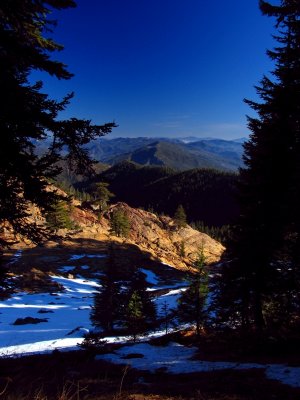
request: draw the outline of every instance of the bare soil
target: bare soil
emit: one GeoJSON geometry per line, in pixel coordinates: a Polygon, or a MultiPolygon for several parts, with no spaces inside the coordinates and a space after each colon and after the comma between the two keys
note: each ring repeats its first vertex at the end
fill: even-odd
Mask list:
{"type": "Polygon", "coordinates": [[[105,268],[106,262],[106,258],[92,258],[86,256],[100,255],[107,254],[109,246],[114,245],[115,261],[119,270],[123,271],[125,277],[136,267],[150,269],[157,274],[163,284],[171,285],[175,282],[182,280],[186,277],[186,272],[164,265],[150,253],[142,250],[136,245],[120,240],[113,241],[103,237],[102,240],[76,238],[78,239],[61,240],[59,243],[52,242],[48,242],[44,245],[30,248],[23,248],[22,255],[11,263],[13,257],[16,250],[7,251],[4,255],[4,260],[8,266],[10,276],[18,276],[22,278],[16,282],[16,285],[24,290],[36,292],[40,290],[45,291],[45,290],[58,292],[60,287],[51,287],[53,281],[49,278],[49,274],[59,274],[67,276],[69,272],[63,272],[59,269],[65,266],[73,266],[72,274],[79,274],[87,279],[93,277],[95,272],[101,272],[105,268]],[[87,255],[79,259],[71,260],[71,257],[76,254],[87,255]],[[89,269],[82,269],[81,265],[88,265],[89,269]]]}

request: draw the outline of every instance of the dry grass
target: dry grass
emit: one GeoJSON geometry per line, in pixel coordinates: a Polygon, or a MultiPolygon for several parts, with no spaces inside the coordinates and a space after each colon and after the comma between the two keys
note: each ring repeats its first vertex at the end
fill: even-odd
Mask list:
{"type": "Polygon", "coordinates": [[[151,374],[135,370],[128,367],[112,365],[101,361],[95,361],[93,357],[84,352],[63,353],[57,352],[51,355],[45,355],[33,356],[15,359],[0,359],[0,400],[145,400],[294,400],[300,398],[300,390],[289,387],[266,379],[262,370],[239,371],[224,370],[207,373],[172,375],[161,372],[151,374]]]}

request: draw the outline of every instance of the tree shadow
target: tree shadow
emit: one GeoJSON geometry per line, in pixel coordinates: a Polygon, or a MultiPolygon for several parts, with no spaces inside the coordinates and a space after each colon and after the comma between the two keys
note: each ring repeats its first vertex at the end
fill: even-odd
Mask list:
{"type": "Polygon", "coordinates": [[[71,266],[74,267],[72,273],[74,275],[79,274],[86,278],[90,278],[96,271],[101,272],[106,266],[106,258],[109,248],[113,246],[114,252],[114,261],[118,270],[124,271],[124,278],[137,268],[142,268],[151,270],[158,275],[161,280],[170,283],[173,281],[180,281],[185,279],[186,273],[164,264],[150,252],[140,249],[137,245],[118,239],[105,239],[101,240],[82,238],[69,238],[65,240],[57,242],[48,242],[42,245],[22,250],[18,257],[14,258],[11,252],[5,255],[6,269],[11,276],[22,275],[23,280],[28,275],[33,276],[32,271],[40,274],[57,273],[67,274],[65,267],[71,266]],[[82,266],[89,266],[89,269],[83,269],[82,266]]]}

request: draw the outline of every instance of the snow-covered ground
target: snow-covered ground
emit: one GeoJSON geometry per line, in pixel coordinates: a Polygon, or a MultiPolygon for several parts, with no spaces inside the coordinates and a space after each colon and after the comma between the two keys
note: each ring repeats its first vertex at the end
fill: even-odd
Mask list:
{"type": "MultiPolygon", "coordinates": [[[[94,273],[94,279],[85,279],[78,275],[72,278],[52,274],[51,279],[56,282],[64,288],[63,292],[30,294],[25,292],[21,292],[4,301],[0,302],[0,356],[9,356],[30,354],[35,353],[50,352],[56,349],[75,349],[83,341],[83,337],[92,327],[89,317],[93,301],[94,293],[100,286],[97,282],[102,273],[98,271],[94,273]],[[35,324],[13,325],[17,319],[27,317],[45,320],[35,324]]],[[[150,270],[140,268],[145,275],[151,291],[160,289],[169,290],[167,293],[155,298],[158,315],[162,314],[162,309],[167,303],[167,310],[176,307],[176,302],[183,288],[178,288],[179,284],[167,286],[161,285],[158,276],[150,270]]],[[[88,270],[90,266],[85,264],[79,267],[74,265],[68,265],[58,268],[59,272],[65,274],[88,270]]],[[[69,258],[70,262],[79,260],[89,258],[103,258],[107,255],[74,254],[69,258]]],[[[127,342],[129,337],[108,337],[107,342],[127,342]]],[[[151,332],[149,337],[157,337],[165,332],[151,332]]],[[[14,257],[14,261],[22,255],[19,251],[14,257]]]]}
{"type": "Polygon", "coordinates": [[[154,372],[160,368],[167,372],[176,374],[181,373],[206,372],[227,369],[234,369],[238,370],[245,369],[265,369],[266,378],[278,380],[285,384],[295,387],[300,387],[300,367],[291,367],[281,364],[267,364],[247,363],[225,362],[219,362],[192,360],[190,359],[197,353],[197,348],[183,346],[177,343],[170,343],[166,346],[153,346],[147,343],[137,343],[137,344],[123,347],[111,354],[99,356],[99,359],[104,359],[113,363],[124,364],[130,365],[134,368],[154,372]],[[135,358],[127,358],[130,354],[135,355],[139,355],[135,358]]]}
{"type": "Polygon", "coordinates": [[[82,279],[70,279],[59,276],[52,276],[53,280],[61,284],[65,288],[64,292],[31,294],[27,293],[20,293],[4,301],[0,302],[0,355],[19,355],[38,352],[51,351],[57,348],[72,348],[82,341],[83,334],[87,332],[91,327],[89,316],[90,311],[93,301],[93,294],[99,285],[94,281],[90,281],[82,279]],[[34,324],[14,325],[17,318],[25,318],[28,317],[36,318],[48,321],[34,324]]]}
{"type": "MultiPolygon", "coordinates": [[[[101,286],[97,283],[100,272],[96,272],[90,279],[81,278],[78,274],[73,278],[56,275],[50,277],[63,287],[64,291],[53,293],[42,293],[30,294],[26,292],[20,292],[5,301],[0,302],[0,356],[17,356],[36,353],[50,352],[56,349],[63,349],[67,350],[78,349],[77,345],[82,342],[84,334],[91,329],[91,323],[89,317],[95,291],[101,286]],[[17,319],[29,317],[42,320],[34,324],[18,325],[14,324],[17,319]]],[[[168,373],[182,373],[208,371],[224,369],[247,369],[257,368],[264,369],[267,377],[295,387],[300,387],[300,367],[290,367],[279,364],[268,365],[258,364],[241,364],[229,362],[214,362],[191,360],[197,349],[172,343],[167,346],[153,346],[145,342],[151,337],[157,337],[164,334],[164,330],[151,333],[146,338],[142,338],[139,343],[128,345],[129,337],[114,337],[104,338],[109,342],[116,342],[125,344],[115,353],[99,356],[114,363],[130,364],[135,368],[153,371],[163,367],[168,373]],[[138,352],[143,357],[126,359],[127,355],[138,352]]],[[[146,269],[140,269],[145,275],[151,291],[161,290],[163,293],[154,298],[157,309],[158,315],[162,315],[166,309],[170,310],[176,307],[178,299],[182,291],[186,290],[186,285],[183,281],[174,282],[169,287],[153,271],[146,269]]],[[[62,273],[66,274],[81,270],[89,270],[89,265],[77,266],[67,265],[58,269],[62,273]]],[[[105,255],[74,254],[69,258],[70,262],[88,258],[104,258],[105,255]]],[[[19,251],[11,261],[15,262],[23,255],[19,251]]]]}

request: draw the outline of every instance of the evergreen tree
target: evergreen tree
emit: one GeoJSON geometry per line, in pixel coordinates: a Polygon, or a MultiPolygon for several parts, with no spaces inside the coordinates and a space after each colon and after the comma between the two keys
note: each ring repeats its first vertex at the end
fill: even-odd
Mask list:
{"type": "Polygon", "coordinates": [[[197,336],[200,336],[201,328],[207,320],[207,310],[208,280],[208,274],[205,265],[205,258],[203,246],[199,250],[198,256],[194,264],[195,272],[189,279],[190,283],[186,291],[182,293],[178,301],[178,309],[177,307],[178,319],[181,321],[195,324],[197,336]]]}
{"type": "Polygon", "coordinates": [[[105,211],[110,200],[114,195],[108,188],[109,184],[104,182],[99,182],[94,185],[93,193],[94,199],[93,204],[98,205],[101,213],[105,211]]]}
{"type": "Polygon", "coordinates": [[[169,305],[167,301],[164,301],[162,305],[161,312],[160,314],[161,320],[165,330],[165,334],[167,335],[169,331],[169,328],[173,320],[175,315],[175,311],[174,309],[170,309],[169,305]]]}
{"type": "Polygon", "coordinates": [[[140,296],[138,292],[134,291],[131,296],[129,300],[126,312],[126,325],[129,331],[133,336],[134,343],[136,340],[138,335],[144,333],[146,329],[145,320],[145,316],[143,313],[143,304],[140,296]]]}
{"type": "Polygon", "coordinates": [[[287,324],[291,325],[299,316],[299,278],[300,220],[299,216],[300,154],[300,126],[299,122],[300,106],[300,2],[293,0],[281,0],[279,6],[260,0],[260,7],[264,15],[275,17],[278,33],[275,37],[278,43],[277,47],[266,54],[276,63],[273,72],[274,79],[264,76],[257,90],[262,102],[246,101],[257,113],[257,118],[248,117],[251,134],[250,139],[245,145],[245,168],[241,169],[239,186],[240,216],[235,227],[228,247],[227,256],[231,261],[224,266],[220,286],[220,295],[218,299],[219,315],[222,319],[233,317],[232,324],[240,323],[246,330],[254,328],[260,334],[266,329],[287,324]]]}
{"type": "Polygon", "coordinates": [[[122,319],[122,314],[124,313],[123,306],[123,300],[121,286],[118,269],[115,260],[115,254],[113,246],[110,246],[108,254],[105,273],[101,278],[99,282],[101,286],[94,296],[94,303],[90,317],[94,326],[101,328],[107,333],[113,333],[116,323],[122,319]]]}
{"type": "Polygon", "coordinates": [[[125,301],[127,305],[124,317],[124,324],[130,334],[132,334],[135,342],[138,335],[144,334],[151,326],[152,328],[156,318],[156,309],[147,290],[147,283],[144,274],[138,270],[133,273],[129,285],[124,295],[126,299],[125,301]]]}
{"type": "Polygon", "coordinates": [[[110,221],[111,231],[113,233],[117,236],[122,237],[120,236],[126,237],[128,236],[130,229],[130,223],[128,218],[123,210],[119,209],[115,209],[112,214],[111,217],[110,221]]]}
{"type": "Polygon", "coordinates": [[[86,150],[82,147],[92,139],[110,132],[114,124],[92,125],[91,121],[74,118],[67,120],[58,120],[58,114],[65,109],[73,95],[70,94],[60,101],[52,100],[42,90],[42,82],[30,83],[29,76],[35,69],[60,79],[70,79],[72,75],[63,63],[51,58],[51,54],[64,48],[48,36],[55,23],[49,16],[53,12],[75,6],[75,2],[71,0],[13,1],[3,0],[0,4],[0,101],[1,105],[0,116],[1,145],[0,152],[0,222],[8,220],[16,231],[38,242],[44,232],[36,225],[26,220],[28,200],[39,207],[43,211],[49,209],[57,197],[56,193],[45,190],[49,179],[57,176],[60,170],[56,163],[61,159],[61,149],[67,150],[66,161],[75,172],[89,174],[93,172],[93,166],[86,150]],[[43,156],[37,157],[36,144],[45,143],[48,149],[43,156]]]}
{"type": "Polygon", "coordinates": [[[181,240],[180,247],[179,251],[180,257],[184,258],[186,256],[185,243],[186,242],[182,241],[181,240]]]}
{"type": "Polygon", "coordinates": [[[174,217],[175,222],[178,228],[182,228],[186,226],[187,224],[187,217],[184,209],[182,205],[179,205],[175,212],[174,217]]]}
{"type": "Polygon", "coordinates": [[[50,230],[56,231],[59,229],[74,229],[76,225],[75,225],[74,221],[72,221],[70,217],[71,211],[71,206],[70,202],[63,200],[59,200],[55,202],[56,203],[52,206],[52,210],[50,211],[46,214],[46,218],[47,224],[50,230]]]}

